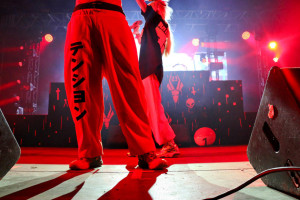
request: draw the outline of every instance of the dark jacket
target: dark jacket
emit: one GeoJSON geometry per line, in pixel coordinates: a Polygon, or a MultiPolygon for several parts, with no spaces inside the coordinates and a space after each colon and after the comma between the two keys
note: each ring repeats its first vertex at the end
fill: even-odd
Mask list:
{"type": "Polygon", "coordinates": [[[165,48],[166,41],[168,33],[168,25],[162,18],[159,14],[155,12],[151,6],[147,6],[146,12],[141,12],[145,19],[145,25],[143,30],[143,34],[141,40],[141,44],[139,62],[139,67],[142,79],[143,79],[150,75],[154,73],[157,77],[160,83],[161,83],[163,76],[162,52],[165,48]]]}

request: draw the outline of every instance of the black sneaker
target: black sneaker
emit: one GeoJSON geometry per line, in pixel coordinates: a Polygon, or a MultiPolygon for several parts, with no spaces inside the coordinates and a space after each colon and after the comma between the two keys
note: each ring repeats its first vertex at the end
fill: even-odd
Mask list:
{"type": "Polygon", "coordinates": [[[81,158],[73,161],[69,164],[69,168],[72,170],[82,170],[91,169],[99,167],[101,167],[103,163],[101,156],[97,156],[99,157],[89,158],[81,158]]]}
{"type": "Polygon", "coordinates": [[[167,161],[164,159],[158,158],[155,153],[156,152],[152,151],[151,152],[144,154],[138,156],[139,161],[138,162],[139,167],[145,169],[160,170],[165,168],[168,167],[167,161]]]}
{"type": "Polygon", "coordinates": [[[178,146],[175,143],[173,139],[172,141],[170,141],[163,145],[162,149],[161,149],[160,153],[157,154],[158,157],[163,158],[170,158],[177,157],[181,154],[180,153],[178,146]]]}

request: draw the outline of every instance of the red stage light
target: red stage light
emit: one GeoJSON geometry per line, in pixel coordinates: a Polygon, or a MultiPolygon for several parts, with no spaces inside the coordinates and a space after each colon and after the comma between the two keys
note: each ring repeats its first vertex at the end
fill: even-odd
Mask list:
{"type": "Polygon", "coordinates": [[[19,67],[22,67],[23,65],[24,64],[20,61],[21,62],[18,62],[19,67]]]}
{"type": "Polygon", "coordinates": [[[198,47],[200,44],[200,40],[198,38],[194,38],[192,41],[193,46],[198,47]]]}
{"type": "Polygon", "coordinates": [[[269,44],[269,48],[272,50],[276,49],[277,47],[277,42],[273,41],[272,40],[269,44]]]}
{"type": "Polygon", "coordinates": [[[246,31],[244,31],[242,35],[242,37],[244,40],[248,40],[249,39],[251,35],[250,32],[246,31]]]}
{"type": "Polygon", "coordinates": [[[2,106],[16,102],[20,100],[20,97],[18,96],[16,96],[14,97],[2,100],[0,100],[0,106],[2,106]]]}
{"type": "Polygon", "coordinates": [[[46,41],[46,42],[51,43],[53,40],[53,36],[50,34],[46,34],[44,37],[46,41]]]}
{"type": "Polygon", "coordinates": [[[20,50],[24,50],[24,46],[20,46],[20,50]]]}
{"type": "Polygon", "coordinates": [[[10,88],[16,85],[21,83],[20,80],[16,80],[18,81],[14,81],[7,83],[6,83],[2,85],[0,85],[0,91],[3,90],[10,88]]]}

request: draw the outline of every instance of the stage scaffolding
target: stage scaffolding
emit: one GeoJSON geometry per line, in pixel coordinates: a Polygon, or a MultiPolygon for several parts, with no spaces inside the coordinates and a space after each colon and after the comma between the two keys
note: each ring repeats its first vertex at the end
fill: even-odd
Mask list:
{"type": "Polygon", "coordinates": [[[8,37],[1,37],[0,54],[0,85],[3,86],[0,92],[1,107],[6,113],[11,114],[25,114],[29,115],[37,113],[38,105],[38,95],[40,59],[40,40],[15,40],[8,37]]]}
{"type": "Polygon", "coordinates": [[[24,110],[24,114],[34,114],[37,112],[38,104],[38,94],[39,78],[40,58],[40,43],[38,43],[33,41],[28,44],[27,55],[27,65],[26,84],[27,88],[25,91],[24,98],[25,96],[23,108],[24,110]]]}
{"type": "MultiPolygon", "coordinates": [[[[214,21],[214,24],[218,24],[220,30],[226,32],[236,32],[242,28],[242,24],[246,23],[250,13],[245,10],[228,11],[212,10],[174,10],[172,17],[171,24],[173,29],[179,28],[190,31],[200,31],[204,29],[210,21],[214,21]]],[[[55,31],[61,29],[67,30],[66,29],[72,13],[40,13],[23,13],[6,15],[1,17],[0,24],[0,28],[14,28],[18,27],[24,31],[32,30],[32,27],[51,27],[55,31]]],[[[129,23],[139,20],[143,20],[140,11],[125,11],[126,17],[129,23]]]]}

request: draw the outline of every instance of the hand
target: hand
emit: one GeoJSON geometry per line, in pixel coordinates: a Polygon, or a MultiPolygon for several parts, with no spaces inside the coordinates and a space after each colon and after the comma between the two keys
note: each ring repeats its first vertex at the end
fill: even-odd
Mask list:
{"type": "Polygon", "coordinates": [[[135,22],[129,27],[132,29],[133,29],[133,34],[140,34],[139,31],[140,26],[143,22],[140,20],[135,22]]]}
{"type": "Polygon", "coordinates": [[[132,29],[136,29],[134,28],[138,27],[138,29],[143,22],[140,20],[139,20],[135,22],[129,27],[132,29]]]}

